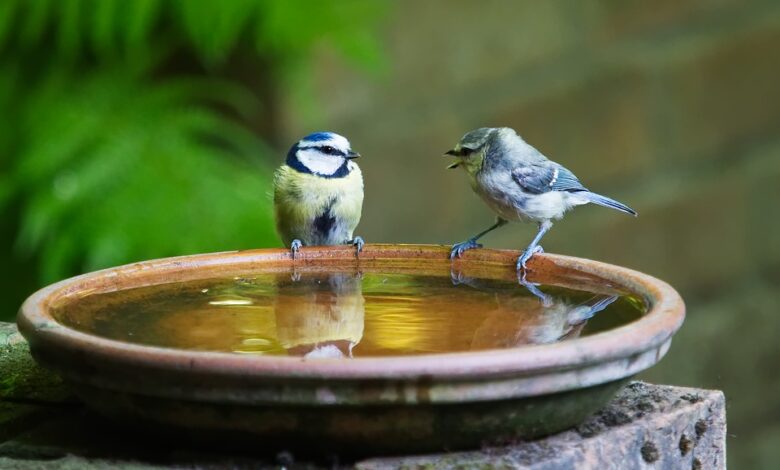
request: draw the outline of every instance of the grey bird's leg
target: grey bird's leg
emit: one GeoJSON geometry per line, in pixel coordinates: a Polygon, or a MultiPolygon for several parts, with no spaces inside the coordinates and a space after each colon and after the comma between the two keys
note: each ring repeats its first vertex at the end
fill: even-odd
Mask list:
{"type": "Polygon", "coordinates": [[[363,251],[362,250],[365,243],[361,236],[355,236],[352,240],[348,240],[346,244],[351,244],[356,247],[356,254],[358,254],[363,251]]]}
{"type": "Polygon", "coordinates": [[[521,269],[526,270],[526,262],[535,254],[543,251],[543,250],[539,243],[541,239],[553,225],[551,221],[545,220],[539,224],[539,230],[536,236],[523,253],[518,259],[516,267],[518,271],[521,269]]]}
{"type": "Polygon", "coordinates": [[[553,305],[553,297],[549,295],[544,293],[537,287],[539,284],[528,281],[525,277],[525,273],[520,277],[518,277],[519,284],[526,288],[528,291],[539,299],[543,307],[548,308],[553,305]]]}
{"type": "Polygon", "coordinates": [[[296,255],[302,246],[302,242],[298,239],[294,239],[291,243],[290,247],[291,253],[293,260],[295,259],[296,255]]]}
{"type": "Polygon", "coordinates": [[[490,232],[506,224],[507,221],[497,216],[495,223],[487,229],[481,232],[468,240],[464,242],[453,244],[450,254],[450,259],[458,258],[467,250],[475,248],[482,248],[481,244],[477,243],[478,239],[490,232]]]}

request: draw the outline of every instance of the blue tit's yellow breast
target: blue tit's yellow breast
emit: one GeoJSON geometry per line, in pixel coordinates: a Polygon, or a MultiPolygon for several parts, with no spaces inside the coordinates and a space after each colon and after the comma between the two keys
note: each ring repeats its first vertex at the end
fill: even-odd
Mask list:
{"type": "Polygon", "coordinates": [[[352,237],[352,233],[360,220],[363,198],[363,183],[361,171],[354,162],[349,162],[350,171],[346,176],[337,178],[327,178],[308,173],[302,173],[284,164],[275,172],[274,185],[274,199],[277,228],[285,243],[289,243],[292,239],[297,238],[305,242],[318,227],[315,227],[318,217],[320,225],[324,214],[333,219],[333,226],[344,233],[335,233],[334,238],[352,237]]]}

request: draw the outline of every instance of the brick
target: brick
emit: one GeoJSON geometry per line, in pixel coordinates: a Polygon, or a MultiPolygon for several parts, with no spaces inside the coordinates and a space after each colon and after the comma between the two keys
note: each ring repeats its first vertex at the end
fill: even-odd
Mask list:
{"type": "Polygon", "coordinates": [[[771,268],[776,269],[780,267],[780,208],[777,204],[780,200],[780,140],[773,145],[760,148],[744,157],[754,162],[748,169],[749,177],[752,181],[751,188],[750,201],[746,209],[749,215],[747,227],[751,257],[761,268],[771,268]]]}
{"type": "Polygon", "coordinates": [[[704,468],[713,469],[725,468],[725,401],[722,393],[703,390],[657,386],[635,382],[625,388],[610,405],[574,430],[558,434],[536,441],[517,443],[504,448],[489,448],[476,452],[464,452],[412,457],[393,457],[373,459],[356,463],[358,470],[379,470],[401,468],[447,469],[452,468],[516,468],[521,469],[578,468],[613,468],[616,462],[620,462],[620,468],[691,468],[695,458],[704,468]],[[686,453],[680,450],[680,441],[690,440],[686,453]]]}
{"type": "Polygon", "coordinates": [[[686,27],[693,21],[704,16],[727,13],[733,11],[737,7],[745,7],[745,3],[738,0],[663,0],[650,2],[617,0],[603,0],[598,2],[599,16],[599,22],[592,32],[594,39],[601,43],[607,43],[642,34],[651,34],[659,31],[664,32],[681,27],[686,27]]]}
{"type": "Polygon", "coordinates": [[[777,443],[780,442],[780,426],[772,426],[767,429],[763,429],[758,433],[752,433],[749,439],[742,446],[738,447],[736,452],[729,451],[729,459],[738,462],[743,462],[744,468],[767,469],[774,468],[777,464],[777,443]]]}
{"type": "Polygon", "coordinates": [[[774,13],[769,24],[732,36],[715,47],[704,45],[701,51],[691,50],[688,57],[657,70],[665,93],[666,134],[671,149],[662,156],[670,163],[697,157],[707,157],[737,143],[760,137],[774,134],[780,121],[780,107],[772,104],[780,102],[780,68],[775,61],[768,60],[768,53],[780,49],[780,15],[774,13]]]}
{"type": "MultiPolygon", "coordinates": [[[[749,181],[737,177],[731,183],[728,191],[723,191],[723,185],[719,178],[703,181],[683,182],[685,188],[675,194],[677,200],[668,205],[659,204],[646,210],[637,220],[637,229],[654,234],[654,242],[649,244],[647,240],[627,240],[619,245],[622,249],[641,257],[642,268],[662,276],[679,289],[687,290],[713,288],[718,285],[728,284],[735,276],[741,276],[752,271],[753,267],[749,254],[746,207],[750,190],[749,181]]],[[[614,243],[601,239],[603,249],[615,249],[614,243]]]]}
{"type": "Polygon", "coordinates": [[[324,117],[326,121],[343,118],[355,112],[353,93],[358,95],[366,115],[375,115],[376,110],[382,110],[382,116],[389,110],[412,106],[422,107],[445,101],[469,88],[478,93],[479,87],[511,74],[519,68],[534,66],[577,46],[582,32],[569,26],[576,23],[569,20],[582,8],[578,4],[559,0],[546,2],[520,2],[496,1],[474,2],[467,0],[438,0],[423,2],[399,2],[393,6],[392,15],[403,27],[387,29],[381,39],[390,69],[386,77],[373,83],[331,56],[321,57],[316,70],[324,76],[319,82],[317,96],[323,100],[323,108],[332,111],[324,117]],[[534,19],[519,24],[518,18],[534,19]]]}
{"type": "Polygon", "coordinates": [[[415,242],[437,242],[454,241],[470,232],[474,226],[489,225],[494,217],[471,190],[462,171],[446,170],[450,160],[442,154],[456,143],[462,132],[453,120],[443,119],[425,128],[424,132],[416,131],[389,140],[379,131],[363,134],[364,145],[368,148],[382,149],[382,154],[368,155],[360,162],[365,178],[366,192],[361,229],[370,241],[415,242]]]}
{"type": "Polygon", "coordinates": [[[514,101],[509,97],[496,107],[491,120],[515,127],[528,142],[550,158],[572,170],[588,186],[595,189],[598,185],[624,177],[637,176],[656,162],[659,149],[654,129],[653,114],[647,110],[655,107],[653,89],[645,77],[627,68],[609,67],[568,87],[547,92],[521,102],[514,101]]]}

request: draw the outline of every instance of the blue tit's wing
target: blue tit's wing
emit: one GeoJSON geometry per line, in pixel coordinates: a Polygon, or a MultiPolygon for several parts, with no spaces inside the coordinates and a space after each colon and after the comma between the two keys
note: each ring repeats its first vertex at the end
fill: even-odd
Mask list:
{"type": "Polygon", "coordinates": [[[512,176],[515,182],[524,190],[529,193],[535,194],[539,194],[551,191],[566,191],[570,192],[583,191],[587,190],[579,181],[572,172],[557,163],[547,161],[545,162],[533,162],[525,163],[520,166],[516,167],[512,170],[512,176]]]}

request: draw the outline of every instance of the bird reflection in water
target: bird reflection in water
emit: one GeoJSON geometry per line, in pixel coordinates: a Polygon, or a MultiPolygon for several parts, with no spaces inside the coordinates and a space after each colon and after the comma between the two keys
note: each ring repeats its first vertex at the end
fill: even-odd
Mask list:
{"type": "Polygon", "coordinates": [[[289,355],[310,358],[333,358],[352,357],[352,349],[362,340],[364,328],[365,304],[361,286],[361,275],[354,273],[317,273],[302,275],[295,273],[288,281],[280,280],[278,284],[278,294],[274,302],[277,338],[289,355]]]}
{"type": "MultiPolygon", "coordinates": [[[[538,285],[527,280],[524,275],[518,278],[518,284],[530,292],[532,296],[503,295],[496,291],[492,310],[486,313],[486,318],[475,331],[471,346],[472,350],[515,347],[525,345],[546,344],[579,337],[588,320],[617,300],[619,296],[596,294],[584,302],[573,304],[565,298],[546,294],[539,289],[538,285]]],[[[467,286],[481,290],[485,281],[465,276],[460,271],[451,271],[452,284],[467,286]]]]}

